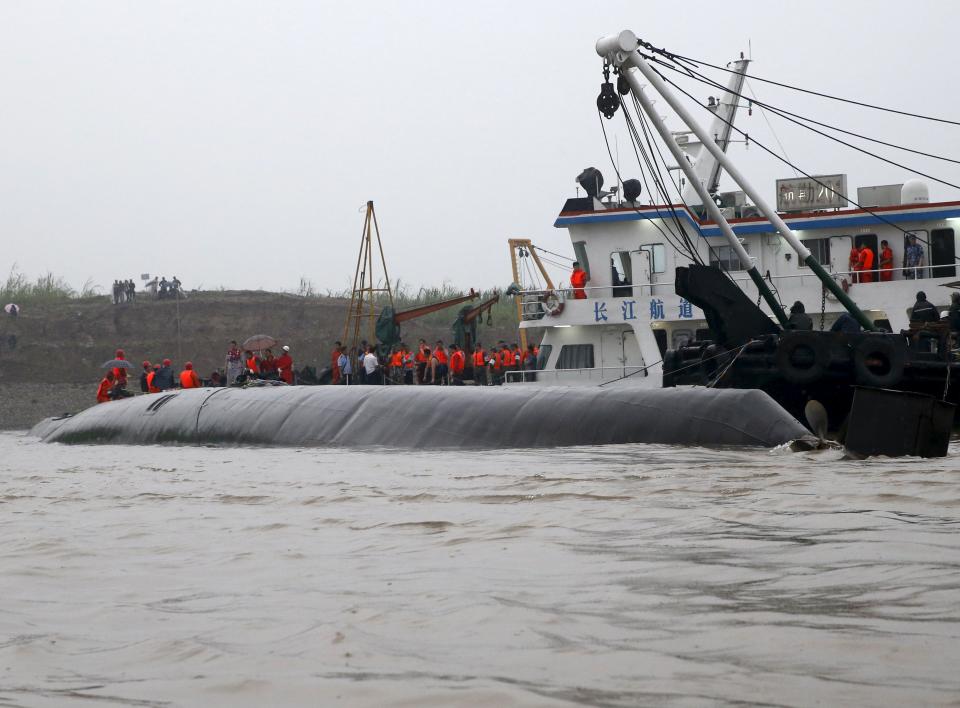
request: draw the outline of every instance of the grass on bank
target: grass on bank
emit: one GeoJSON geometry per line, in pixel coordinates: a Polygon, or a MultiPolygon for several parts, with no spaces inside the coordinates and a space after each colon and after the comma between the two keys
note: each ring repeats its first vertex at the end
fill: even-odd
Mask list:
{"type": "Polygon", "coordinates": [[[100,296],[100,289],[89,278],[79,291],[75,289],[64,279],[49,272],[32,280],[14,265],[11,269],[6,280],[0,287],[0,307],[8,303],[15,303],[19,305],[56,302],[71,299],[82,299],[100,296]]]}
{"type": "MultiPolygon", "coordinates": [[[[78,290],[74,288],[63,278],[49,272],[32,280],[14,265],[0,288],[0,309],[7,303],[15,303],[19,305],[43,304],[99,297],[109,297],[90,279],[78,290]]],[[[449,326],[454,321],[459,310],[468,305],[475,306],[500,293],[502,298],[483,317],[484,324],[516,326],[517,320],[513,297],[504,297],[499,289],[488,289],[480,292],[480,297],[425,316],[419,320],[427,325],[449,326]]],[[[466,295],[468,290],[459,289],[448,283],[438,286],[416,288],[401,280],[393,282],[393,299],[395,310],[402,311],[466,295]]],[[[326,290],[321,293],[307,278],[301,278],[298,289],[287,293],[306,298],[341,298],[349,300],[351,296],[350,288],[339,291],[326,290]]],[[[378,293],[375,302],[377,312],[389,302],[385,293],[378,293]]],[[[212,290],[199,292],[217,292],[212,290]]]]}

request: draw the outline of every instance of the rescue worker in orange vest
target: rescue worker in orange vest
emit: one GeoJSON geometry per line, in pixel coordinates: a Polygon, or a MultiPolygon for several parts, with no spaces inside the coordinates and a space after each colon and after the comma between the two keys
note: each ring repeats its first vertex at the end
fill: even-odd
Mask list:
{"type": "Polygon", "coordinates": [[[502,381],[508,380],[507,375],[508,373],[516,370],[514,355],[508,344],[503,344],[500,355],[501,367],[501,377],[502,381]]]}
{"type": "Polygon", "coordinates": [[[448,381],[448,373],[449,369],[448,364],[448,355],[444,347],[443,342],[438,340],[434,351],[434,355],[437,361],[438,367],[438,371],[437,372],[439,381],[434,381],[442,385],[446,385],[448,381]]]}
{"type": "MultiPolygon", "coordinates": [[[[114,367],[113,372],[117,387],[125,389],[127,385],[127,373],[125,367],[114,367]]],[[[125,352],[121,349],[117,349],[114,358],[118,360],[125,360],[125,352]]]]}
{"type": "Polygon", "coordinates": [[[426,370],[429,359],[429,350],[426,346],[425,340],[420,339],[418,343],[418,350],[415,356],[416,368],[416,380],[418,384],[424,384],[426,381],[426,370]]]}
{"type": "Polygon", "coordinates": [[[859,248],[853,245],[849,257],[848,267],[850,271],[851,283],[858,283],[859,267],[859,248]]]}
{"type": "Polygon", "coordinates": [[[294,384],[293,360],[290,354],[290,348],[287,344],[282,347],[282,355],[276,359],[276,364],[280,379],[289,385],[294,384]]]}
{"type": "Polygon", "coordinates": [[[201,382],[197,374],[193,369],[192,363],[188,361],[184,365],[184,370],[180,372],[179,377],[180,385],[182,389],[197,388],[201,387],[201,382]]]}
{"type": "Polygon", "coordinates": [[[146,381],[149,393],[159,393],[160,389],[154,386],[153,383],[156,373],[160,369],[160,365],[153,365],[152,370],[147,374],[146,381]]]}
{"type": "Polygon", "coordinates": [[[140,376],[140,387],[142,392],[145,393],[149,392],[148,382],[150,381],[150,374],[153,370],[149,361],[143,361],[142,366],[143,370],[140,376]]]}
{"type": "Polygon", "coordinates": [[[491,385],[498,385],[502,384],[501,371],[502,373],[502,352],[495,347],[491,352],[488,360],[489,370],[488,372],[491,385]]]}
{"type": "Polygon", "coordinates": [[[111,391],[115,384],[115,377],[112,370],[108,370],[105,374],[99,385],[96,396],[97,403],[109,402],[112,400],[111,391]]]}
{"type": "Polygon", "coordinates": [[[573,271],[570,277],[570,283],[573,289],[574,299],[586,299],[587,295],[584,288],[590,279],[586,271],[581,268],[580,263],[575,261],[573,264],[573,271]]]}
{"type": "Polygon", "coordinates": [[[858,265],[859,283],[872,283],[874,278],[872,269],[874,261],[874,255],[873,250],[864,245],[859,246],[858,265]]]}
{"type": "Polygon", "coordinates": [[[252,351],[248,350],[244,354],[245,365],[248,375],[252,375],[255,379],[259,376],[260,370],[260,360],[254,355],[252,351]]]}
{"type": "Polygon", "coordinates": [[[397,384],[402,383],[403,373],[403,345],[400,347],[395,347],[392,352],[389,359],[390,375],[390,379],[397,384]]]}
{"type": "Polygon", "coordinates": [[[890,282],[892,279],[894,258],[892,250],[886,240],[881,240],[881,251],[879,259],[879,277],[881,282],[890,282]]]}
{"type": "Polygon", "coordinates": [[[473,378],[475,385],[486,385],[486,356],[481,344],[477,343],[474,351],[472,355],[473,373],[473,378]]]}
{"type": "Polygon", "coordinates": [[[451,344],[451,353],[449,359],[449,364],[451,381],[451,385],[460,386],[464,385],[463,376],[466,360],[464,353],[457,344],[451,344]]]}

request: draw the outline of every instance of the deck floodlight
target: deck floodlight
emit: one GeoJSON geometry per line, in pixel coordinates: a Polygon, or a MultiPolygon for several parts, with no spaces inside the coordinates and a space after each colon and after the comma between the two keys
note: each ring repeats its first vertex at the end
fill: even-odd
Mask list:
{"type": "Polygon", "coordinates": [[[637,179],[628,179],[623,182],[624,198],[629,202],[636,202],[639,198],[642,192],[642,187],[641,182],[637,179]]]}
{"type": "Polygon", "coordinates": [[[604,182],[601,172],[597,168],[589,167],[584,169],[576,179],[577,183],[582,187],[589,197],[598,198],[604,182]]]}

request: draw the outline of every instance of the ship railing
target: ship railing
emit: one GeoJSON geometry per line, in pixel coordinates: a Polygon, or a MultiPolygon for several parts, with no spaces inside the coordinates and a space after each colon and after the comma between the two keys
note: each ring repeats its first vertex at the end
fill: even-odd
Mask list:
{"type": "MultiPolygon", "coordinates": [[[[539,320],[549,313],[546,307],[547,300],[557,295],[564,301],[574,300],[574,294],[573,289],[568,287],[563,288],[522,290],[518,293],[521,299],[522,320],[539,320]]],[[[581,289],[585,291],[588,300],[603,297],[618,297],[627,298],[653,295],[652,288],[663,283],[652,283],[594,286],[588,286],[581,289]]]]}
{"type": "Polygon", "coordinates": [[[635,365],[611,367],[609,366],[589,368],[538,370],[532,371],[510,371],[505,374],[505,383],[545,383],[583,383],[608,381],[635,375],[643,377],[643,372],[647,367],[635,365]]]}
{"type": "MultiPolygon", "coordinates": [[[[908,272],[915,275],[915,277],[902,277],[897,280],[921,280],[942,277],[957,277],[949,274],[944,276],[930,274],[940,268],[955,268],[950,264],[942,265],[927,265],[913,268],[903,267],[888,269],[882,271],[877,268],[872,268],[867,271],[843,271],[833,270],[830,266],[825,267],[834,278],[846,278],[849,284],[856,284],[853,276],[857,275],[862,272],[871,273],[873,282],[864,284],[870,284],[881,282],[879,276],[881,272],[899,273],[904,276],[908,272]]],[[[793,274],[768,276],[763,279],[775,282],[799,279],[803,285],[804,278],[819,283],[818,277],[808,271],[793,274]]],[[[752,282],[748,277],[730,276],[734,282],[752,282]]]]}

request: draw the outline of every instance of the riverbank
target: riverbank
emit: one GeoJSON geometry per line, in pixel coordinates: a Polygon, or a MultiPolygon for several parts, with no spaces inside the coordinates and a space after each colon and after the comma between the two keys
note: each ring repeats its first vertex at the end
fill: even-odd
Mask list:
{"type": "Polygon", "coordinates": [[[0,383],[0,430],[19,430],[28,429],[45,418],[70,413],[76,413],[95,403],[96,381],[85,384],[63,383],[59,384],[39,383],[0,383]]]}
{"type": "MultiPolygon", "coordinates": [[[[133,303],[115,305],[106,298],[67,299],[22,306],[19,317],[0,316],[0,385],[81,383],[94,391],[101,374],[100,364],[113,357],[116,348],[125,349],[127,359],[136,363],[138,374],[140,361],[158,362],[169,357],[178,369],[188,360],[204,378],[223,365],[230,340],[242,341],[253,334],[267,334],[290,346],[295,368],[328,366],[334,341],[341,339],[349,301],[339,297],[317,297],[255,291],[190,292],[182,301],[141,299],[133,303]]],[[[452,326],[461,307],[457,306],[402,324],[402,336],[413,346],[420,337],[432,342],[453,340],[452,326]]],[[[479,339],[484,344],[501,340],[515,342],[518,336],[515,312],[504,306],[490,325],[479,327],[479,339]]],[[[45,389],[40,393],[26,392],[34,399],[47,400],[45,389]]]]}

